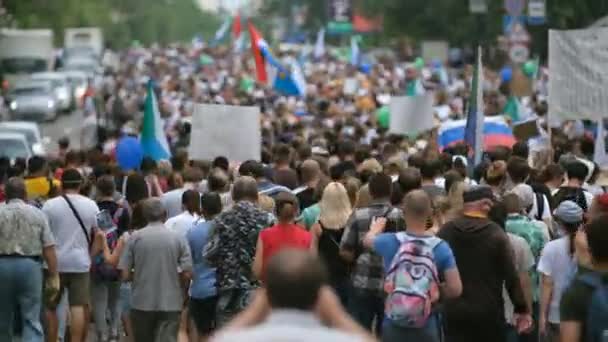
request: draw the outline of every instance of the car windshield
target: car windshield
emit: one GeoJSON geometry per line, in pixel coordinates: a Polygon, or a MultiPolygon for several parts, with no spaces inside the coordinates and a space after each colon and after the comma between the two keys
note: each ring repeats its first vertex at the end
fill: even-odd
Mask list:
{"type": "Polygon", "coordinates": [[[34,131],[28,129],[15,127],[4,127],[0,126],[0,133],[4,132],[5,133],[16,133],[23,134],[25,137],[27,141],[30,146],[34,145],[36,142],[36,137],[34,131]]]}
{"type": "Polygon", "coordinates": [[[26,87],[22,88],[18,88],[14,89],[11,92],[13,96],[27,96],[42,95],[46,95],[48,94],[47,90],[43,87],[26,87]]]}
{"type": "Polygon", "coordinates": [[[28,73],[41,72],[46,71],[48,66],[47,61],[43,59],[25,58],[7,58],[0,61],[0,70],[7,74],[28,73]]]}
{"type": "Polygon", "coordinates": [[[28,153],[28,148],[24,145],[22,141],[19,140],[2,138],[0,136],[0,156],[4,156],[12,159],[21,157],[23,158],[27,158],[29,154],[28,153]]]}

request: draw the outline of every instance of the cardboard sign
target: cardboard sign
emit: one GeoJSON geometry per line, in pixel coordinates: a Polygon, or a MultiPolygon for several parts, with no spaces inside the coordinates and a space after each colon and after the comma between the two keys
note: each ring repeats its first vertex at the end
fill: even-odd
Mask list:
{"type": "Polygon", "coordinates": [[[531,138],[539,136],[540,132],[538,128],[538,124],[536,119],[524,121],[514,124],[513,129],[513,133],[515,137],[516,137],[518,141],[526,141],[531,138]]]}
{"type": "Polygon", "coordinates": [[[430,130],[435,126],[433,111],[433,106],[434,98],[432,94],[427,94],[416,96],[406,96],[392,97],[390,104],[390,122],[389,133],[395,134],[414,135],[430,130]]]}

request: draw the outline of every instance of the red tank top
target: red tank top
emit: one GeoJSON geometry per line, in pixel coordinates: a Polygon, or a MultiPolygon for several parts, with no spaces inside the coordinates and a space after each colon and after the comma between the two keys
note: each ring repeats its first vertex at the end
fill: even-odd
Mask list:
{"type": "Polygon", "coordinates": [[[267,263],[272,256],[284,248],[289,248],[302,249],[306,250],[310,248],[312,236],[310,232],[307,231],[295,224],[278,224],[274,226],[264,230],[259,234],[263,244],[263,269],[265,269],[267,263]]]}

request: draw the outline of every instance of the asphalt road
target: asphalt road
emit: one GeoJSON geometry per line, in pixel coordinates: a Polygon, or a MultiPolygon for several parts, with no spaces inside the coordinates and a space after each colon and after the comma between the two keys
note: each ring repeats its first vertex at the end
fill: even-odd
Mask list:
{"type": "Polygon", "coordinates": [[[50,143],[45,146],[48,154],[55,154],[58,150],[58,140],[66,135],[70,140],[70,148],[78,149],[80,145],[80,129],[83,119],[83,115],[80,110],[76,110],[69,113],[60,115],[55,121],[42,123],[40,125],[42,136],[50,138],[50,143]]]}

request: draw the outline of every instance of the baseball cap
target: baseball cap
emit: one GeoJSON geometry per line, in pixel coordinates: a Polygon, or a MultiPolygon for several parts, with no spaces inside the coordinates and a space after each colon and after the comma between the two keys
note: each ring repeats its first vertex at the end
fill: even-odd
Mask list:
{"type": "Polygon", "coordinates": [[[583,220],[583,215],[584,213],[582,208],[574,202],[569,200],[563,202],[554,210],[553,214],[555,218],[564,223],[571,224],[581,223],[583,220]]]}
{"type": "Polygon", "coordinates": [[[463,192],[463,199],[464,203],[476,202],[485,199],[489,199],[493,201],[496,200],[491,188],[487,186],[475,186],[463,192]]]}

